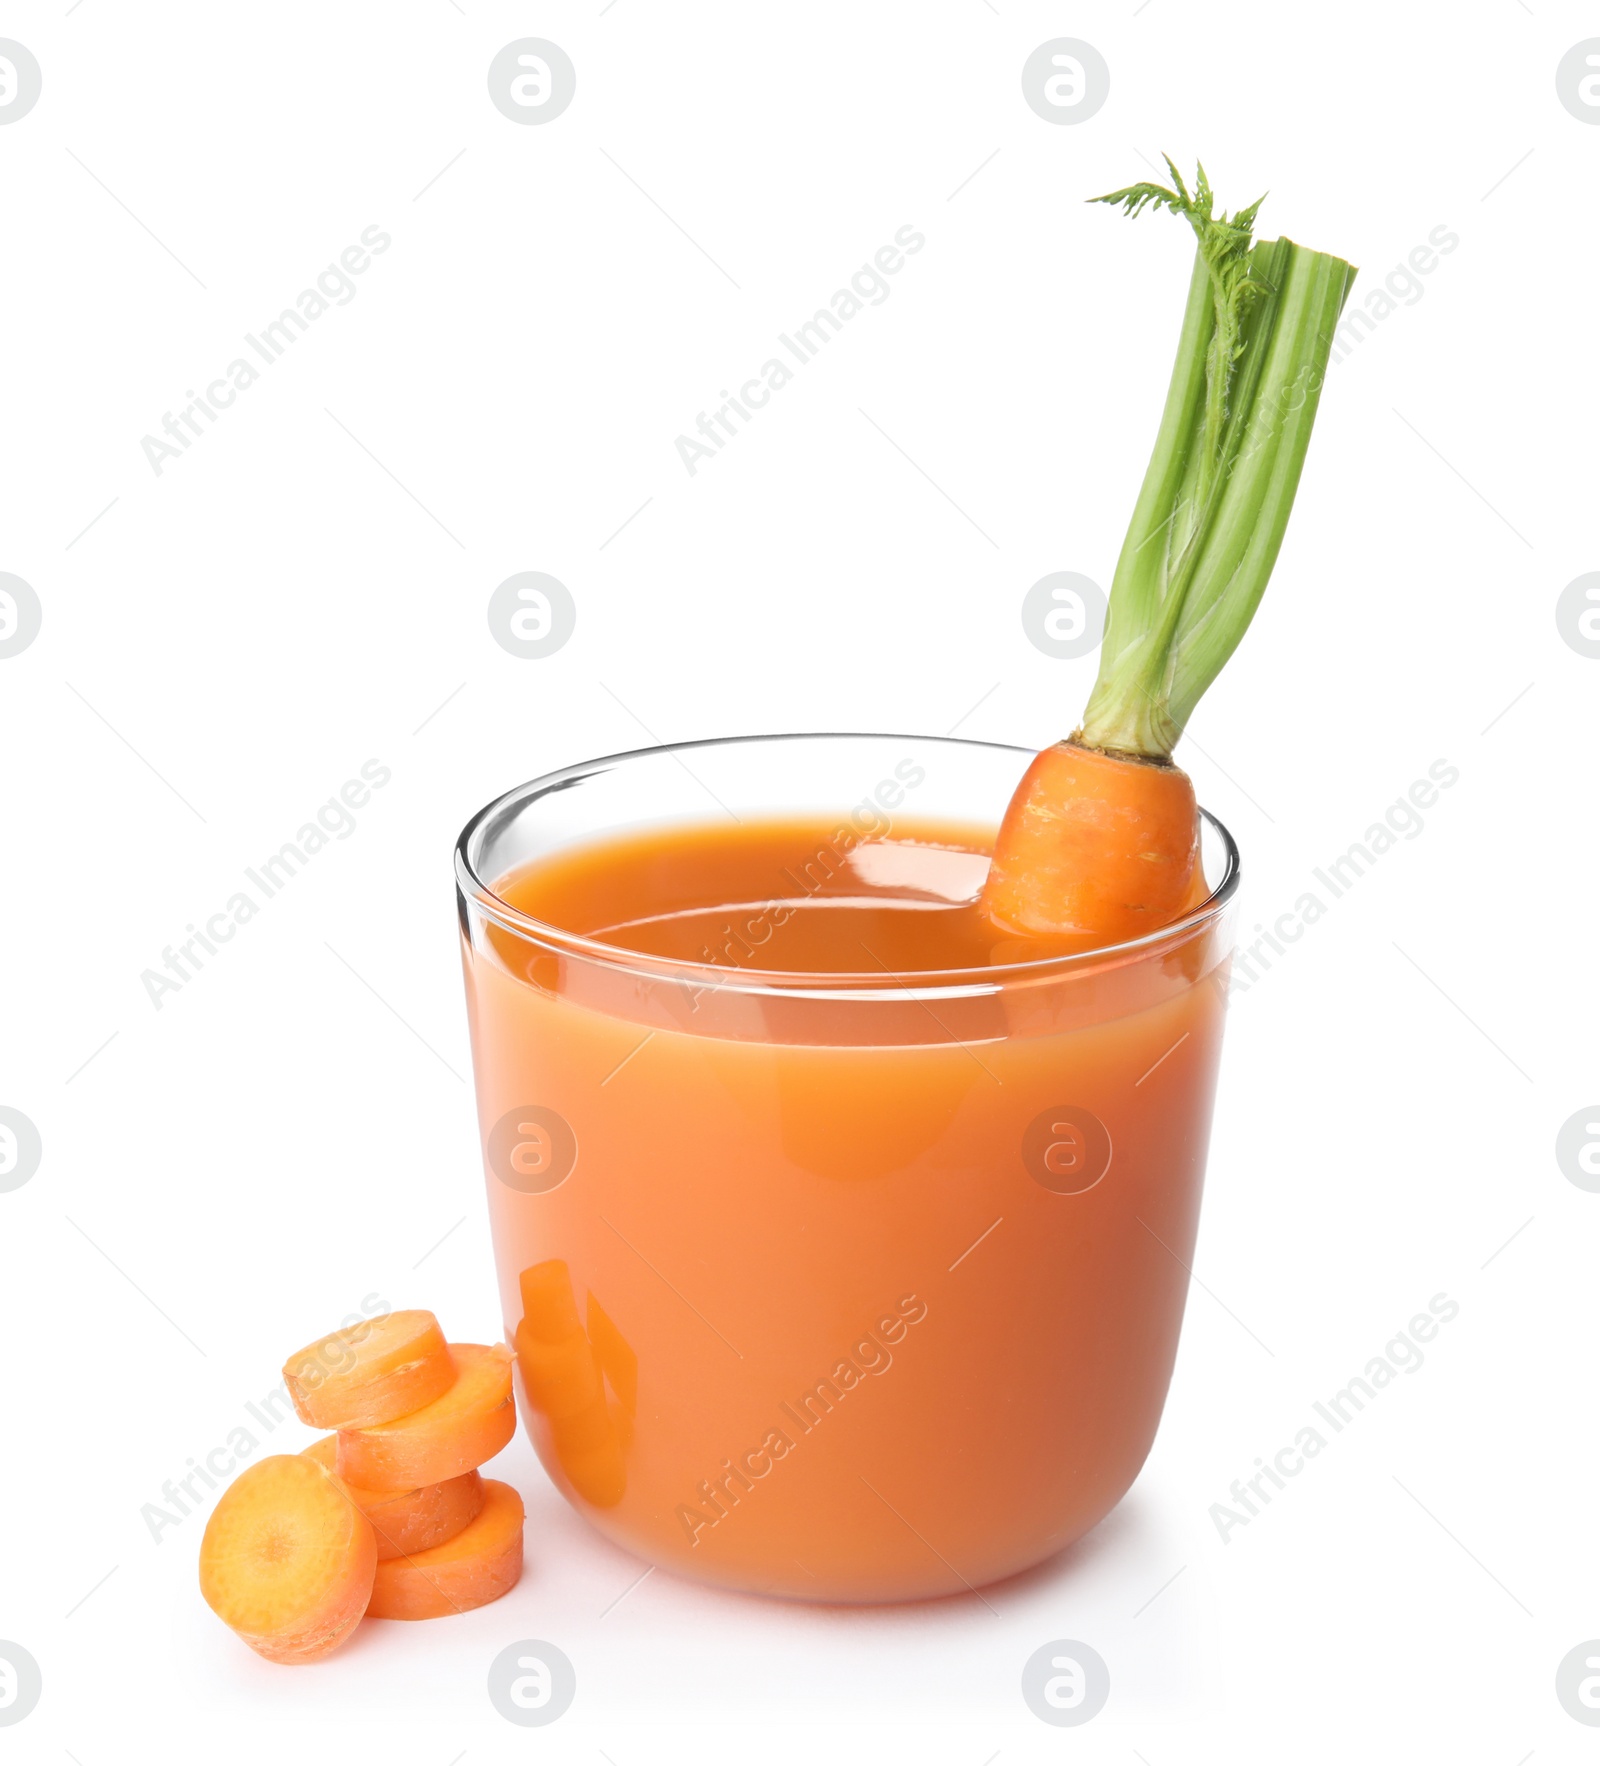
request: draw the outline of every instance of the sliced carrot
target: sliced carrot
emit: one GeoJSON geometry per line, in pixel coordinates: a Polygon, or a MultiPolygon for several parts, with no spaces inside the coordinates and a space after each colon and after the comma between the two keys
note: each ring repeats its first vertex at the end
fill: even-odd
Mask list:
{"type": "Polygon", "coordinates": [[[224,1492],[207,1523],[200,1551],[200,1588],[213,1611],[261,1656],[281,1664],[317,1661],[337,1648],[359,1621],[371,1596],[377,1560],[374,1529],[340,1482],[314,1461],[298,1455],[273,1455],[248,1468],[224,1492]]]}
{"type": "Polygon", "coordinates": [[[372,1618],[421,1619],[445,1616],[485,1605],[505,1595],[519,1580],[523,1565],[524,1506],[520,1495],[504,1482],[484,1480],[485,1501],[481,1512],[462,1532],[431,1549],[378,1564],[367,1612],[372,1618]]]}
{"type": "Polygon", "coordinates": [[[367,1428],[338,1430],[337,1463],[339,1476],[366,1489],[401,1491],[454,1478],[480,1465],[504,1447],[515,1432],[515,1408],[511,1382],[512,1354],[504,1345],[457,1344],[448,1348],[456,1379],[443,1394],[416,1411],[389,1422],[367,1428]]]}
{"type": "Polygon", "coordinates": [[[982,899],[986,911],[1004,927],[1027,936],[1090,935],[1097,942],[1120,942],[1161,928],[1190,906],[1197,873],[1199,832],[1195,793],[1188,775],[1171,763],[1103,752],[1067,740],[1037,754],[1018,787],[1002,821],[982,899]]]}
{"type": "Polygon", "coordinates": [[[282,1370],[285,1384],[300,1420],[318,1428],[358,1428],[384,1423],[427,1405],[449,1388],[454,1376],[445,1341],[435,1316],[426,1310],[396,1311],[329,1334],[291,1356],[282,1370]]]}
{"type": "MultiPolygon", "coordinates": [[[[344,1481],[346,1490],[370,1521],[376,1536],[378,1562],[427,1550],[454,1536],[478,1516],[484,1501],[484,1484],[476,1469],[448,1480],[400,1492],[370,1490],[344,1481]]],[[[303,1451],[303,1456],[314,1460],[330,1473],[336,1472],[337,1437],[329,1434],[303,1451]]]]}

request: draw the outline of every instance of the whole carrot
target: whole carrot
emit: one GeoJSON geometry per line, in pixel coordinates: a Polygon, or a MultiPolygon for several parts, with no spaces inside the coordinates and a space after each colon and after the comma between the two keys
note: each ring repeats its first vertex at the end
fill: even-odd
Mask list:
{"type": "Polygon", "coordinates": [[[1182,215],[1196,233],[1197,250],[1176,360],[1158,436],[1113,580],[1097,681],[1077,731],[1035,757],[1005,813],[983,896],[984,909],[1004,930],[1031,936],[1088,935],[1111,943],[1157,929],[1192,904],[1198,881],[1198,819],[1193,785],[1170,758],[1195,706],[1234,651],[1258,606],[1282,542],[1314,422],[1335,328],[1356,271],[1347,263],[1287,240],[1254,241],[1257,202],[1231,216],[1218,214],[1203,166],[1192,195],[1169,157],[1173,188],[1144,182],[1099,198],[1133,215],[1154,206],[1182,215]]]}

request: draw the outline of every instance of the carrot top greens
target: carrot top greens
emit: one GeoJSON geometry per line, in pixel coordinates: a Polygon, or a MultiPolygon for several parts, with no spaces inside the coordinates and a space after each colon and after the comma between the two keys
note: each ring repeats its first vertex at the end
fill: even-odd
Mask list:
{"type": "Polygon", "coordinates": [[[1168,759],[1196,704],[1236,648],[1261,599],[1282,541],[1310,437],[1336,323],[1356,271],[1346,262],[1287,240],[1256,241],[1252,234],[1260,200],[1230,216],[1218,213],[1203,166],[1191,193],[1169,157],[1173,188],[1146,182],[1097,198],[1133,216],[1152,206],[1183,216],[1196,234],[1197,250],[1174,368],[1158,436],[1114,576],[1097,680],[1075,740],[1086,746],[1158,760],[1168,759]]]}

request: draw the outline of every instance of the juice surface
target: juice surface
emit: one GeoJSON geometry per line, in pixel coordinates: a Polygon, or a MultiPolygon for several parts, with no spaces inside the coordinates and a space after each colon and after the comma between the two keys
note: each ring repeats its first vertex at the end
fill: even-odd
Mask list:
{"type": "Polygon", "coordinates": [[[729,1586],[815,1600],[874,1601],[953,1593],[1022,1569],[1070,1543],[1108,1512],[1133,1480],[1153,1438],[1174,1358],[1193,1246],[1222,1017],[1223,930],[1214,919],[1149,949],[1024,973],[995,965],[1052,953],[999,940],[975,912],[990,830],[898,821],[891,842],[818,820],[675,827],[566,850],[498,881],[494,893],[534,919],[651,958],[709,965],[712,983],[698,985],[469,915],[465,962],[488,1186],[507,1336],[516,1345],[531,1435],[551,1476],[596,1525],[650,1561],[729,1586]],[[968,970],[960,987],[935,986],[933,971],[968,970]]]}
{"type": "Polygon", "coordinates": [[[1023,941],[1000,933],[977,907],[992,848],[993,831],[950,823],[900,821],[893,839],[851,837],[847,829],[799,821],[743,822],[633,835],[544,860],[495,884],[498,896],[534,919],[633,951],[767,973],[932,972],[973,968],[1093,948],[1091,938],[1023,941]]]}

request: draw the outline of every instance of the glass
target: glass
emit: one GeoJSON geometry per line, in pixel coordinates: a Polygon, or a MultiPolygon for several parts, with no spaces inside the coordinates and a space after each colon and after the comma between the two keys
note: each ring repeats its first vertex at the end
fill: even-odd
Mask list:
{"type": "Polygon", "coordinates": [[[922,736],[827,735],[750,738],[644,750],[572,767],[517,788],[474,816],[457,843],[456,872],[475,1078],[501,1298],[532,1440],[554,1482],[597,1528],[646,1560],[710,1583],[806,1600],[868,1602],[946,1595],[1023,1570],[1067,1546],[1111,1510],[1138,1474],[1156,1431],[1173,1365],[1194,1243],[1222,1029],[1238,853],[1222,824],[1203,816],[1202,863],[1211,894],[1180,921],[1138,941],[1080,955],[913,976],[758,972],[637,954],[527,917],[496,896],[495,885],[542,856],[645,829],[701,828],[722,819],[819,818],[840,848],[910,817],[994,828],[1032,755],[1021,749],[922,736]]]}

